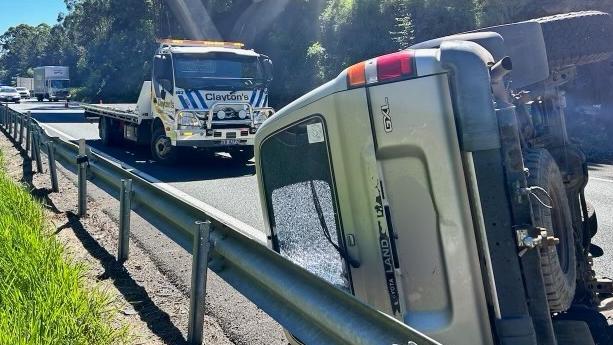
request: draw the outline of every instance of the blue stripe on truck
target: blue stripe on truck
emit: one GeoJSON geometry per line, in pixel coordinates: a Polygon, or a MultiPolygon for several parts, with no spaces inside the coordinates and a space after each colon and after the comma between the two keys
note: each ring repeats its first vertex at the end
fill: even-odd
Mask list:
{"type": "Polygon", "coordinates": [[[194,91],[195,94],[198,99],[203,107],[203,109],[207,110],[208,108],[208,107],[203,97],[199,91],[194,91]]]}
{"type": "Polygon", "coordinates": [[[183,95],[179,95],[178,97],[184,109],[189,109],[189,107],[183,95]]]}

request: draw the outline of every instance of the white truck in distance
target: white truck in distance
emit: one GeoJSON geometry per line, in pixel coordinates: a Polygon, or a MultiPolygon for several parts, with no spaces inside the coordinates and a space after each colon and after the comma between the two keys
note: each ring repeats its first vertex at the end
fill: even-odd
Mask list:
{"type": "Polygon", "coordinates": [[[34,83],[33,78],[23,77],[16,77],[16,87],[24,87],[29,90],[32,91],[34,88],[34,83]]]}
{"type": "Polygon", "coordinates": [[[235,161],[245,163],[253,157],[254,134],[264,120],[274,113],[274,109],[268,107],[268,86],[272,79],[272,61],[266,56],[244,48],[241,43],[177,40],[163,40],[153,59],[152,81],[144,81],[137,104],[110,104],[82,105],[87,119],[99,119],[99,132],[102,142],[106,145],[117,144],[124,140],[150,146],[152,158],[161,163],[169,163],[176,160],[179,148],[196,148],[229,153],[235,161]]]}
{"type": "Polygon", "coordinates": [[[34,68],[34,79],[33,96],[40,102],[47,98],[49,101],[70,100],[69,86],[70,82],[69,73],[69,68],[65,66],[44,66],[40,67],[34,68]]]}

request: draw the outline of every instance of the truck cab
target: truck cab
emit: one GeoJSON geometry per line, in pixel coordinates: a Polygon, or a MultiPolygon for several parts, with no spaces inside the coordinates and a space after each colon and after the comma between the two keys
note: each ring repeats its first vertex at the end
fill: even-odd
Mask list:
{"type": "Polygon", "coordinates": [[[153,67],[150,102],[151,114],[154,119],[152,130],[152,152],[155,158],[162,161],[173,155],[176,147],[196,147],[230,152],[232,158],[245,161],[253,157],[253,146],[254,134],[263,121],[275,112],[268,105],[268,87],[272,79],[272,61],[266,56],[244,48],[240,43],[177,40],[163,40],[153,60],[153,67]]]}

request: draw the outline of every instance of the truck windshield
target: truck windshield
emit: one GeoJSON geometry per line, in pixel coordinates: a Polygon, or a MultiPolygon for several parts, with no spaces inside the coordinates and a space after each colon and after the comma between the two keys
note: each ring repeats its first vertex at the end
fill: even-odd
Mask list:
{"type": "Polygon", "coordinates": [[[60,89],[64,89],[69,87],[69,81],[67,80],[50,80],[49,83],[49,87],[54,88],[60,89]]]}
{"type": "Polygon", "coordinates": [[[234,54],[222,53],[209,53],[205,54],[174,54],[174,60],[175,76],[176,86],[183,89],[213,89],[217,88],[228,89],[247,89],[264,82],[263,74],[261,68],[258,58],[254,56],[243,56],[234,54]]]}

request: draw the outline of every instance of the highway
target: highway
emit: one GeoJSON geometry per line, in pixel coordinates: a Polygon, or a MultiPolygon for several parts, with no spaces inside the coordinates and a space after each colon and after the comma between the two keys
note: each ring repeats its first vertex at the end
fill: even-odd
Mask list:
{"type": "MultiPolygon", "coordinates": [[[[96,124],[87,122],[78,108],[65,109],[62,103],[25,102],[10,107],[21,112],[31,111],[33,116],[52,133],[70,140],[84,138],[91,147],[133,167],[150,176],[157,183],[165,183],[217,208],[238,219],[260,230],[264,228],[253,162],[239,167],[223,156],[192,155],[188,161],[176,166],[165,166],[149,161],[148,147],[105,147],[100,143],[96,124]]],[[[240,344],[286,344],[280,326],[217,277],[211,271],[207,293],[208,313],[216,319],[230,340],[240,344]]],[[[613,277],[613,208],[613,165],[592,163],[590,167],[590,181],[586,189],[587,198],[595,207],[599,220],[599,230],[594,242],[605,250],[604,256],[593,261],[598,275],[613,277]]],[[[151,255],[157,255],[160,247],[164,247],[164,255],[159,255],[160,266],[169,272],[176,271],[179,285],[189,286],[191,256],[143,223],[135,222],[132,232],[151,255]]]]}

